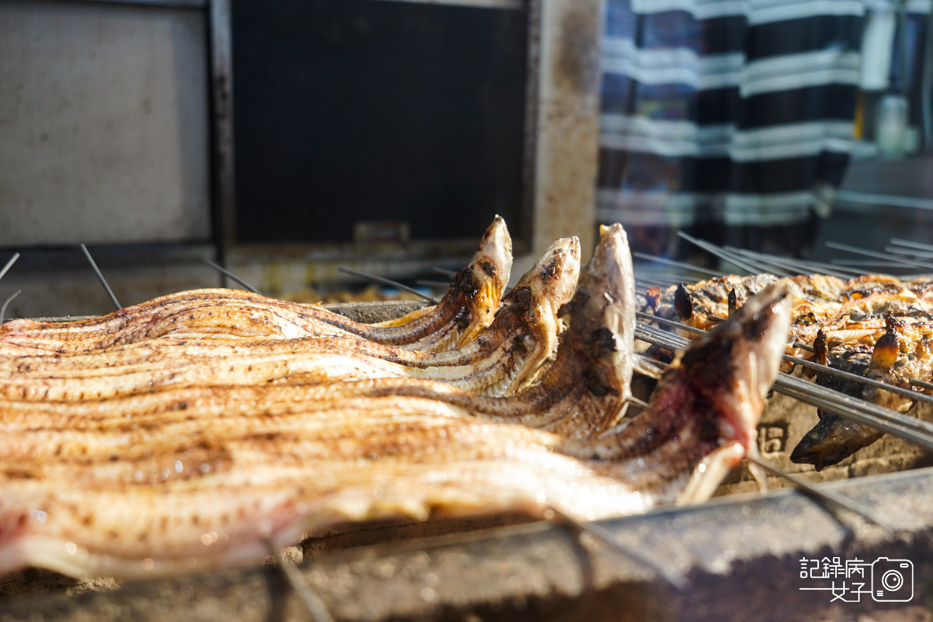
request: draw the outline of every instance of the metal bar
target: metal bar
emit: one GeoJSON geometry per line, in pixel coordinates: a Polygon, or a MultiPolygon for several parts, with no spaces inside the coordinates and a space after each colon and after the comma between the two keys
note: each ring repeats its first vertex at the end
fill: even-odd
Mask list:
{"type": "Polygon", "coordinates": [[[732,254],[725,251],[720,247],[708,242],[696,238],[681,231],[677,235],[689,242],[731,264],[751,274],[761,272],[758,268],[754,267],[740,259],[735,258],[732,254]]]}
{"type": "Polygon", "coordinates": [[[867,204],[933,210],[933,200],[920,198],[871,193],[856,191],[838,191],[836,194],[836,201],[841,202],[862,203],[867,204]]]}
{"type": "Polygon", "coordinates": [[[439,304],[438,300],[421,292],[416,289],[390,279],[375,275],[355,270],[341,266],[337,268],[341,272],[362,278],[385,285],[398,288],[418,296],[434,304],[439,304]]]}
{"type": "MultiPolygon", "coordinates": [[[[786,374],[781,372],[772,387],[774,391],[790,396],[821,409],[830,410],[849,419],[868,425],[885,432],[920,445],[933,452],[933,424],[904,415],[899,413],[786,374]]],[[[654,328],[638,325],[636,329],[636,338],[674,350],[681,349],[689,344],[689,340],[654,328]]]]}
{"type": "MultiPolygon", "coordinates": [[[[885,383],[855,374],[789,355],[783,355],[783,360],[821,372],[881,389],[919,401],[933,403],[933,396],[920,393],[901,387],[885,383]]],[[[659,318],[643,312],[636,312],[636,318],[652,321],[657,321],[662,324],[697,334],[703,334],[707,331],[664,318],[659,318]]],[[[808,345],[797,342],[792,343],[797,347],[808,345]]],[[[649,326],[644,326],[645,330],[659,330],[649,326]]],[[[636,329],[636,336],[639,330],[643,325],[638,325],[636,329]]],[[[686,341],[679,347],[685,347],[690,341],[686,341]]]]}
{"type": "Polygon", "coordinates": [[[929,259],[933,258],[933,252],[914,249],[903,248],[894,246],[885,247],[885,252],[897,255],[908,255],[917,258],[929,259]]]}
{"type": "Polygon", "coordinates": [[[891,261],[895,262],[907,267],[917,267],[920,265],[913,262],[909,262],[901,260],[888,254],[871,251],[857,247],[830,241],[824,243],[827,247],[869,257],[891,261]]]}
{"type": "Polygon", "coordinates": [[[585,254],[595,246],[596,205],[594,180],[598,172],[600,104],[600,40],[603,27],[604,0],[530,0],[527,13],[530,24],[530,67],[537,75],[537,87],[532,96],[537,103],[534,154],[535,174],[531,188],[534,211],[531,254],[538,256],[557,238],[577,235],[585,254]]]}
{"type": "Polygon", "coordinates": [[[857,505],[853,501],[834,492],[817,486],[805,479],[793,474],[784,471],[755,453],[750,453],[745,456],[748,461],[761,467],[785,479],[794,485],[799,490],[822,504],[842,508],[854,513],[867,521],[880,527],[892,535],[895,530],[866,510],[857,505]]]}
{"type": "Polygon", "coordinates": [[[695,266],[689,263],[676,261],[662,257],[639,252],[631,252],[633,257],[639,258],[658,263],[686,269],[710,276],[717,277],[726,276],[725,273],[718,271],[695,266]]]}
{"type": "Polygon", "coordinates": [[[820,272],[841,278],[849,278],[849,274],[860,274],[856,271],[852,270],[840,270],[829,264],[774,256],[762,253],[744,250],[739,250],[742,254],[759,257],[778,265],[793,270],[799,274],[808,274],[816,272],[820,272]]]}
{"type": "Polygon", "coordinates": [[[929,451],[933,451],[933,424],[906,416],[873,404],[823,388],[810,382],[784,374],[778,377],[772,388],[775,391],[795,398],[801,401],[825,410],[830,410],[844,417],[869,426],[922,446],[929,451]]]}
{"type": "Polygon", "coordinates": [[[211,202],[213,215],[214,239],[218,246],[218,261],[223,264],[236,241],[235,151],[234,146],[232,50],[231,15],[231,0],[210,0],[209,23],[210,58],[211,144],[211,202]]]}
{"type": "Polygon", "coordinates": [[[335,622],[322,599],[312,587],[303,573],[288,559],[283,555],[281,550],[273,544],[270,540],[266,539],[265,544],[270,553],[276,560],[278,568],[314,622],[335,622]]]}
{"type": "Polygon", "coordinates": [[[642,276],[638,276],[635,280],[637,286],[642,287],[645,285],[652,286],[657,286],[665,288],[675,285],[680,281],[672,281],[665,279],[651,278],[642,276]]]}
{"type": "Polygon", "coordinates": [[[21,292],[21,290],[18,290],[8,297],[0,308],[0,324],[4,323],[5,314],[8,306],[21,292]]]}
{"type": "Polygon", "coordinates": [[[784,360],[817,371],[877,388],[912,399],[933,404],[933,396],[920,393],[898,386],[889,384],[876,380],[810,361],[788,355],[784,355],[784,360]]]}
{"type": "Polygon", "coordinates": [[[896,238],[892,238],[889,242],[893,245],[908,247],[933,252],[933,244],[919,242],[896,238]]]}
{"type": "Polygon", "coordinates": [[[20,253],[16,252],[7,262],[1,270],[0,268],[0,278],[1,280],[13,265],[20,257],[20,253]]]}
{"type": "Polygon", "coordinates": [[[210,260],[205,260],[205,263],[227,277],[233,280],[246,288],[253,293],[260,295],[263,295],[257,289],[225,268],[210,260]]]}
{"type": "Polygon", "coordinates": [[[447,287],[451,284],[447,281],[443,281],[427,280],[419,279],[415,281],[416,285],[429,287],[436,288],[442,288],[447,287]]]}
{"type": "Polygon", "coordinates": [[[431,270],[438,274],[446,276],[450,279],[455,278],[459,271],[446,269],[443,268],[435,267],[431,270]]]}
{"type": "Polygon", "coordinates": [[[583,522],[554,506],[550,506],[549,510],[562,522],[569,526],[579,533],[587,533],[606,545],[613,551],[650,569],[667,582],[681,592],[686,592],[691,585],[689,579],[675,569],[661,565],[655,559],[620,542],[614,533],[596,521],[583,522]]]}
{"type": "MultiPolygon", "coordinates": [[[[833,259],[833,264],[839,266],[847,266],[867,268],[898,268],[902,270],[906,268],[902,263],[888,260],[876,260],[868,259],[864,260],[852,259],[833,259]]],[[[922,267],[919,263],[912,267],[922,267]]]]}
{"type": "Polygon", "coordinates": [[[757,265],[764,269],[759,272],[768,272],[780,277],[791,277],[793,274],[784,270],[773,261],[773,256],[752,253],[729,245],[721,247],[726,251],[732,253],[736,256],[742,257],[749,261],[753,261],[753,265],[757,265]]]}
{"type": "Polygon", "coordinates": [[[118,301],[102,273],[85,245],[81,242],[80,247],[85,255],[97,277],[105,289],[107,293],[117,310],[124,308],[118,301]]]}

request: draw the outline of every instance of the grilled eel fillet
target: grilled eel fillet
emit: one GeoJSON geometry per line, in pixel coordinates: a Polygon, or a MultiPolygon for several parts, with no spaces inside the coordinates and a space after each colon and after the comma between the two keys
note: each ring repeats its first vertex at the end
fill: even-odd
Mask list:
{"type": "Polygon", "coordinates": [[[778,285],[709,335],[693,343],[666,374],[650,406],[633,419],[594,440],[575,440],[524,426],[491,422],[473,416],[472,410],[429,399],[394,395],[355,398],[331,397],[327,386],[219,386],[157,391],[137,396],[82,403],[0,401],[0,574],[33,565],[75,576],[102,575],[136,577],[255,563],[266,557],[269,543],[281,547],[334,524],[404,517],[464,516],[516,511],[539,517],[551,506],[582,519],[637,513],[670,499],[703,500],[724,470],[750,449],[763,397],[773,380],[785,340],[788,314],[787,290],[778,285]]]}
{"type": "MultiPolygon", "coordinates": [[[[599,241],[580,278],[572,299],[567,305],[570,322],[569,329],[562,334],[555,359],[539,381],[518,396],[497,398],[484,396],[443,383],[427,380],[382,378],[366,383],[349,382],[328,384],[327,396],[352,398],[391,395],[430,399],[469,409],[473,414],[492,420],[517,423],[580,437],[596,435],[616,423],[624,412],[632,370],[634,331],[634,279],[626,234],[620,225],[602,228],[599,241]]],[[[184,382],[172,383],[171,374],[181,373],[170,365],[165,368],[166,380],[157,374],[124,375],[140,392],[161,387],[231,384],[250,384],[252,380],[275,378],[277,384],[307,384],[327,380],[325,375],[297,374],[290,378],[283,367],[249,371],[258,358],[246,356],[220,365],[193,364],[191,372],[201,374],[184,382]]],[[[9,391],[4,394],[26,401],[60,400],[74,403],[114,395],[113,387],[125,382],[123,374],[107,378],[101,383],[89,375],[75,383],[62,383],[58,386],[40,382],[30,385],[24,380],[18,386],[28,391],[17,395],[17,377],[31,372],[23,370],[8,381],[9,391]]],[[[288,354],[270,357],[271,363],[288,366],[293,373],[303,365],[305,369],[360,364],[342,354],[318,354],[297,362],[288,354]]],[[[102,375],[111,376],[104,367],[96,371],[102,375]]]]}
{"type": "Polygon", "coordinates": [[[95,350],[88,354],[0,357],[0,395],[21,399],[78,400],[101,399],[133,393],[163,385],[192,386],[199,384],[250,384],[266,382],[304,382],[385,377],[420,377],[445,381],[461,388],[492,395],[513,394],[530,382],[557,348],[558,311],[570,298],[579,275],[579,241],[576,237],[557,240],[503,299],[503,305],[491,325],[469,344],[440,353],[411,351],[350,337],[309,337],[297,339],[247,340],[175,334],[140,342],[95,350]]]}
{"type": "Polygon", "coordinates": [[[486,232],[471,262],[460,272],[439,304],[429,310],[417,311],[388,326],[377,326],[358,323],[316,305],[304,305],[265,297],[237,290],[217,289],[196,290],[168,295],[97,318],[66,323],[14,320],[0,326],[0,353],[73,353],[144,340],[175,332],[215,333],[256,338],[292,338],[310,336],[339,336],[356,335],[372,341],[411,350],[439,351],[467,343],[492,321],[509,278],[512,263],[511,240],[503,220],[498,215],[486,232]]]}

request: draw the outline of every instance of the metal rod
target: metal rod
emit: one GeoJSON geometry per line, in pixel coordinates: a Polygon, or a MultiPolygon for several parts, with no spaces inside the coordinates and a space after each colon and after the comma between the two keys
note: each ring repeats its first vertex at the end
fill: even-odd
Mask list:
{"type": "MultiPolygon", "coordinates": [[[[897,255],[909,255],[916,258],[927,259],[933,259],[933,252],[916,249],[911,249],[892,246],[885,247],[885,251],[897,255]]],[[[918,262],[921,267],[926,267],[930,265],[925,262],[922,263],[918,262]]]]}
{"type": "Polygon", "coordinates": [[[858,506],[851,500],[834,492],[815,485],[802,477],[784,471],[777,466],[758,455],[750,452],[746,456],[747,460],[789,481],[796,488],[825,506],[834,506],[838,508],[842,508],[854,513],[867,521],[880,527],[892,535],[895,530],[869,512],[858,506]]]}
{"type": "Polygon", "coordinates": [[[726,245],[722,247],[724,250],[753,263],[751,264],[762,268],[759,272],[765,272],[773,274],[780,277],[793,277],[794,273],[786,271],[775,262],[772,256],[763,254],[758,254],[731,246],[726,245]]]}
{"type": "Polygon", "coordinates": [[[16,252],[7,262],[1,270],[0,268],[0,279],[2,279],[9,270],[18,259],[20,257],[20,253],[16,252]]]}
{"type": "Polygon", "coordinates": [[[693,237],[681,231],[677,234],[682,238],[708,252],[730,263],[751,274],[754,274],[761,271],[759,269],[746,262],[741,259],[735,258],[732,254],[713,244],[693,237]]]}
{"type": "MultiPolygon", "coordinates": [[[[900,263],[888,260],[874,260],[868,259],[864,260],[854,259],[833,259],[833,264],[839,266],[849,266],[873,269],[880,268],[897,268],[902,270],[907,268],[900,263]]],[[[923,267],[918,262],[914,267],[923,267]]]]}
{"type": "Polygon", "coordinates": [[[933,383],[926,382],[916,379],[908,379],[908,382],[911,384],[927,390],[933,391],[933,383]]]}
{"type": "Polygon", "coordinates": [[[436,267],[433,267],[432,270],[434,272],[446,276],[450,279],[455,278],[458,273],[456,270],[453,270],[436,267]]]}
{"type": "Polygon", "coordinates": [[[824,373],[863,384],[869,386],[885,390],[889,392],[916,400],[933,404],[933,397],[925,394],[916,392],[909,389],[894,385],[889,384],[839,369],[824,365],[811,361],[795,357],[789,355],[785,355],[784,360],[790,362],[824,373]]]}
{"type": "Polygon", "coordinates": [[[707,331],[665,318],[658,317],[645,312],[636,311],[636,318],[648,321],[656,321],[661,324],[696,334],[703,334],[707,331]]]}
{"type": "Polygon", "coordinates": [[[8,297],[0,308],[0,324],[4,323],[5,314],[8,306],[21,292],[21,290],[18,290],[8,297]]]}
{"type": "MultiPolygon", "coordinates": [[[[920,445],[933,452],[933,424],[907,416],[892,410],[835,391],[781,372],[772,387],[775,391],[792,397],[821,409],[830,410],[842,416],[920,445]]],[[[654,328],[638,324],[635,337],[666,348],[677,350],[689,345],[689,340],[654,328]]]]}
{"type": "MultiPolygon", "coordinates": [[[[897,385],[893,385],[804,359],[784,354],[783,360],[806,367],[810,369],[884,390],[919,401],[933,403],[933,396],[926,395],[897,385]]],[[[641,318],[655,319],[664,324],[697,334],[703,334],[707,331],[662,318],[655,318],[649,314],[641,312],[636,312],[636,317],[641,318]]],[[[636,336],[639,336],[639,328],[646,332],[654,327],[640,325],[636,326],[636,336]]],[[[793,345],[798,347],[808,345],[793,341],[793,345]]],[[[684,347],[690,342],[686,341],[677,347],[684,347]]]]}
{"type": "Polygon", "coordinates": [[[918,267],[918,264],[901,260],[889,254],[881,253],[875,251],[871,251],[857,247],[838,243],[830,241],[824,242],[827,247],[852,253],[874,258],[888,260],[897,263],[906,267],[918,267]]]}
{"type": "Polygon", "coordinates": [[[710,276],[715,277],[727,275],[725,273],[718,271],[695,266],[685,262],[681,262],[662,257],[639,252],[633,251],[631,256],[654,262],[686,269],[710,276]]]}
{"type": "Polygon", "coordinates": [[[884,248],[884,252],[897,255],[907,255],[918,258],[933,258],[933,252],[911,248],[907,248],[889,245],[884,248]]]}
{"type": "Polygon", "coordinates": [[[920,209],[933,209],[933,200],[928,199],[893,195],[863,192],[857,191],[838,191],[835,198],[837,202],[861,203],[865,204],[911,208],[920,209]]]}
{"type": "Polygon", "coordinates": [[[772,388],[776,392],[784,394],[824,410],[830,410],[846,418],[875,428],[881,431],[920,445],[929,451],[933,451],[933,424],[906,416],[896,412],[853,397],[847,396],[792,376],[782,374],[778,378],[772,388]]]}
{"type": "Polygon", "coordinates": [[[609,547],[613,551],[650,569],[674,587],[681,592],[686,592],[692,584],[687,577],[675,569],[661,565],[655,559],[620,542],[614,533],[599,523],[594,521],[583,522],[554,506],[550,506],[550,511],[564,523],[579,533],[587,533],[609,547]]]}
{"type": "Polygon", "coordinates": [[[205,263],[227,277],[233,280],[255,294],[262,295],[257,289],[228,270],[216,263],[210,260],[205,260],[205,263]]]}
{"type": "Polygon", "coordinates": [[[644,288],[646,285],[651,286],[657,286],[667,288],[682,281],[671,281],[667,279],[646,277],[642,275],[636,277],[635,281],[637,287],[644,288]]]}
{"type": "Polygon", "coordinates": [[[278,567],[286,580],[315,622],[334,622],[334,618],[327,609],[326,605],[321,598],[308,582],[306,578],[291,561],[287,559],[277,547],[267,538],[266,545],[270,553],[275,557],[278,567]]]}
{"type": "Polygon", "coordinates": [[[896,238],[892,238],[889,242],[893,245],[902,246],[921,250],[933,252],[933,244],[919,242],[896,238]]]}
{"type": "Polygon", "coordinates": [[[424,294],[416,289],[390,279],[340,266],[338,270],[344,273],[363,278],[385,285],[398,288],[418,296],[434,304],[438,304],[440,301],[431,296],[424,294]]]}
{"type": "Polygon", "coordinates": [[[117,310],[119,310],[123,308],[117,299],[96,263],[85,245],[81,242],[80,246],[91,266],[117,310]]]}
{"type": "Polygon", "coordinates": [[[419,279],[415,281],[415,285],[437,288],[449,287],[449,282],[443,281],[425,280],[419,279]]]}
{"type": "Polygon", "coordinates": [[[858,271],[834,268],[831,264],[781,257],[745,250],[738,250],[741,254],[746,255],[755,256],[792,270],[799,274],[803,274],[822,273],[846,279],[852,274],[858,274],[858,271]]]}

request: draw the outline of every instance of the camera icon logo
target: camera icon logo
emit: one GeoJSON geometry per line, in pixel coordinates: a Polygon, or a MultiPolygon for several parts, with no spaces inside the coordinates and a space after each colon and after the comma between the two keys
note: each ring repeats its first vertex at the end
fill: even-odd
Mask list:
{"type": "Polygon", "coordinates": [[[914,587],[914,567],[912,561],[905,559],[892,559],[885,557],[880,557],[873,562],[871,575],[872,583],[872,598],[877,602],[907,602],[912,600],[914,587]]]}

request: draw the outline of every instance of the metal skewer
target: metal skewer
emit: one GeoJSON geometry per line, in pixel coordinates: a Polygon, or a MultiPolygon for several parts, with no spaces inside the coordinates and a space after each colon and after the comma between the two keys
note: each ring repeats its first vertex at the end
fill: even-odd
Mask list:
{"type": "Polygon", "coordinates": [[[438,267],[433,267],[432,270],[433,272],[447,277],[452,280],[459,273],[455,270],[451,270],[438,267]]]}
{"type": "Polygon", "coordinates": [[[337,268],[342,272],[370,280],[374,282],[398,288],[418,296],[434,304],[438,304],[440,301],[431,296],[424,294],[416,289],[389,279],[379,276],[343,267],[337,268]]]}
{"type": "Polygon", "coordinates": [[[817,486],[805,479],[784,471],[755,453],[750,452],[745,456],[748,461],[759,466],[792,483],[794,487],[826,506],[830,506],[845,509],[882,528],[890,534],[895,534],[895,530],[869,512],[855,504],[852,500],[829,490],[817,486]]]}
{"type": "Polygon", "coordinates": [[[251,292],[258,295],[262,295],[257,289],[225,268],[210,260],[205,260],[205,263],[227,277],[241,285],[251,292]]]}
{"type": "Polygon", "coordinates": [[[119,310],[123,308],[117,299],[99,268],[85,245],[81,242],[80,246],[95,273],[117,310],[119,310]]]}
{"type": "Polygon", "coordinates": [[[592,536],[607,546],[613,551],[650,569],[674,587],[681,592],[686,592],[691,585],[689,579],[677,570],[662,565],[652,558],[620,542],[614,533],[596,521],[585,522],[581,521],[554,506],[548,507],[559,520],[579,533],[586,533],[592,536]]]}
{"type": "Polygon", "coordinates": [[[294,563],[286,558],[282,553],[270,540],[266,539],[265,543],[269,551],[276,559],[277,565],[286,581],[295,593],[315,622],[334,622],[334,618],[327,609],[326,605],[294,563]]]}
{"type": "Polygon", "coordinates": [[[677,235],[689,242],[729,263],[730,263],[750,274],[754,274],[762,271],[757,267],[747,262],[740,258],[736,258],[733,253],[730,253],[711,243],[699,239],[680,231],[677,235]]]}
{"type": "Polygon", "coordinates": [[[18,290],[8,297],[0,308],[0,323],[1,325],[4,321],[5,314],[8,306],[21,292],[21,290],[18,290]]]}
{"type": "MultiPolygon", "coordinates": [[[[927,395],[899,386],[893,385],[804,359],[784,354],[782,360],[823,373],[877,388],[918,401],[933,403],[933,396],[927,395]]],[[[649,320],[658,320],[659,323],[696,334],[705,334],[704,330],[663,318],[658,318],[643,312],[637,312],[636,317],[649,320]]],[[[685,340],[682,344],[675,339],[670,343],[677,349],[684,347],[689,341],[685,340]]],[[[919,381],[913,381],[917,386],[933,390],[933,385],[919,381]]],[[[802,347],[812,351],[812,346],[795,341],[791,344],[796,347],[802,347]]],[[[639,325],[636,329],[636,337],[639,329],[647,333],[654,327],[639,325]]],[[[677,336],[661,332],[672,337],[677,336]]]]}
{"type": "Polygon", "coordinates": [[[20,257],[20,253],[16,252],[7,262],[1,270],[0,268],[0,279],[2,279],[9,270],[18,259],[20,257]]]}
{"type": "Polygon", "coordinates": [[[723,272],[695,266],[685,262],[681,262],[662,257],[639,252],[633,251],[631,256],[638,258],[654,262],[681,268],[714,277],[727,276],[723,272]]]}
{"type": "MultiPolygon", "coordinates": [[[[857,422],[862,423],[916,444],[933,451],[933,424],[907,416],[892,410],[846,395],[816,384],[781,372],[771,388],[777,392],[793,397],[803,402],[825,410],[830,410],[857,422]]],[[[639,324],[636,328],[636,338],[674,350],[681,349],[689,343],[687,339],[650,327],[639,324]]],[[[884,385],[885,390],[890,390],[891,385],[884,385]]]]}
{"type": "Polygon", "coordinates": [[[925,265],[921,263],[907,261],[892,255],[868,250],[853,246],[828,241],[825,243],[827,247],[877,259],[887,260],[897,264],[908,268],[925,267],[930,267],[930,264],[925,265]]]}

